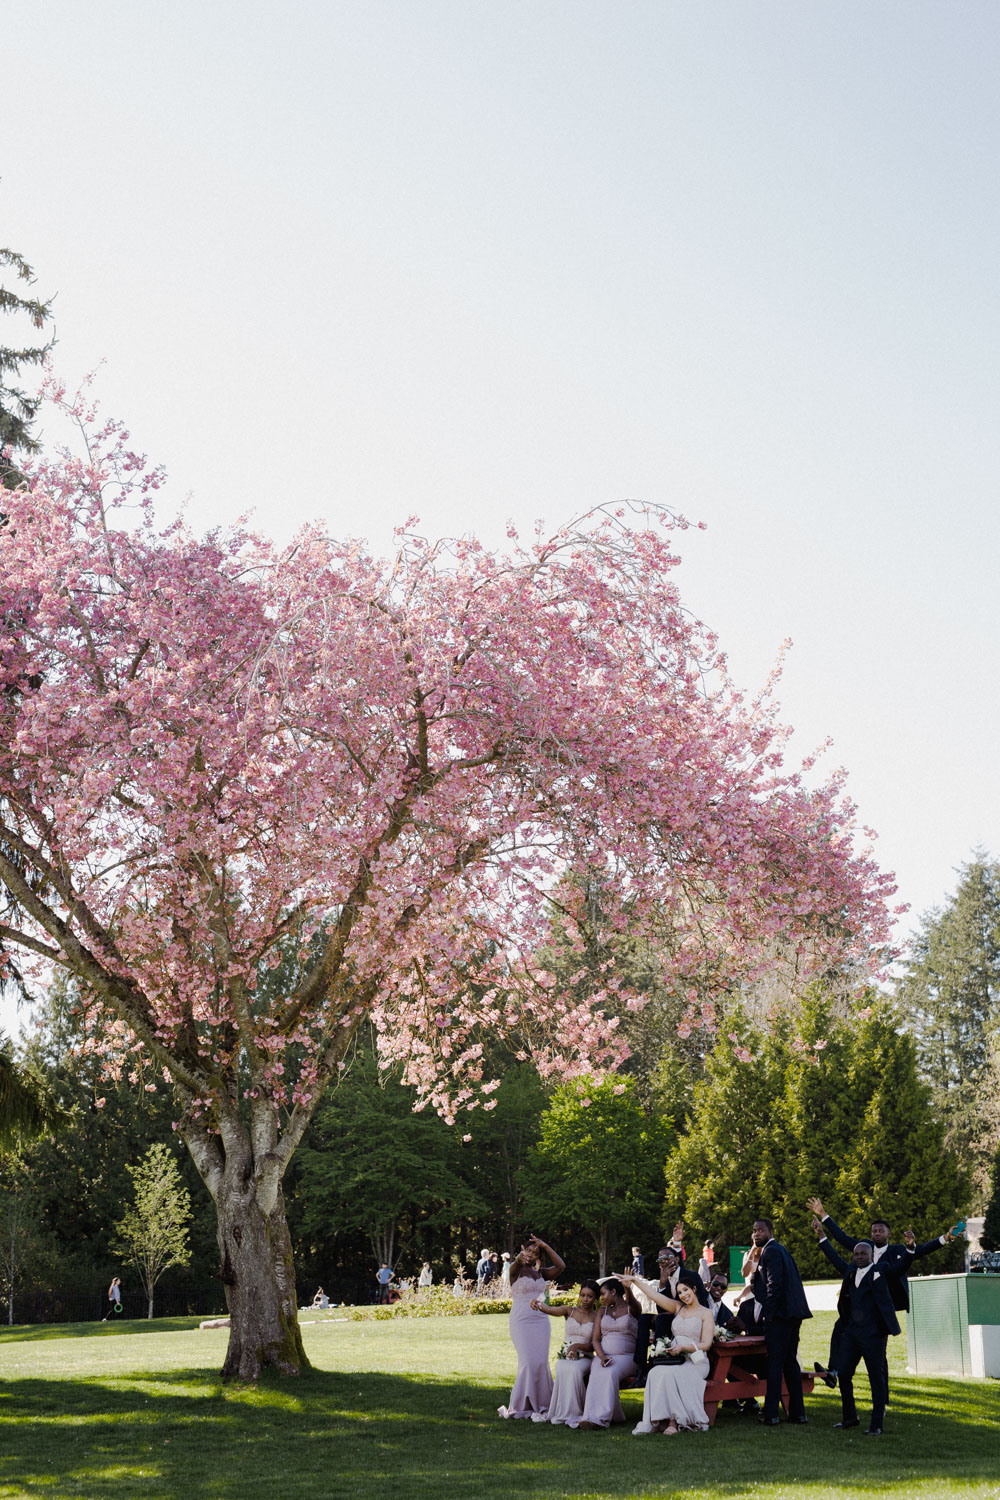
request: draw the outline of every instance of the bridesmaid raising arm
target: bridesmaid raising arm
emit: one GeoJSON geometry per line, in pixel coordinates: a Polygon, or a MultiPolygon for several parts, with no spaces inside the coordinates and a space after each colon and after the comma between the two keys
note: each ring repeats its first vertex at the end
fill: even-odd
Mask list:
{"type": "Polygon", "coordinates": [[[545,1282],[559,1275],[565,1264],[549,1245],[532,1234],[511,1264],[511,1297],[510,1334],[517,1356],[517,1374],[508,1404],[497,1409],[503,1418],[528,1418],[543,1422],[547,1416],[552,1393],[552,1377],[549,1367],[550,1325],[548,1318],[533,1306],[545,1289],[545,1282]],[[542,1257],[547,1257],[547,1264],[542,1268],[542,1257]]]}

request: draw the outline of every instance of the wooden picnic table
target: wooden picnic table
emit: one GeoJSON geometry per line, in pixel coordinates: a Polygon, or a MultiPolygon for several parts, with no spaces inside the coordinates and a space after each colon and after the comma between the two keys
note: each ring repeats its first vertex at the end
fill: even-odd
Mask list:
{"type": "MultiPolygon", "coordinates": [[[[706,1384],[704,1403],[710,1426],[714,1423],[720,1401],[755,1398],[763,1401],[766,1394],[766,1379],[747,1370],[743,1362],[750,1356],[764,1355],[766,1351],[764,1337],[747,1335],[725,1341],[716,1339],[709,1353],[709,1373],[706,1384]]],[[[814,1385],[814,1374],[802,1372],[803,1395],[811,1395],[814,1385]]],[[[787,1416],[788,1404],[787,1384],[782,1383],[781,1404],[787,1416]]]]}

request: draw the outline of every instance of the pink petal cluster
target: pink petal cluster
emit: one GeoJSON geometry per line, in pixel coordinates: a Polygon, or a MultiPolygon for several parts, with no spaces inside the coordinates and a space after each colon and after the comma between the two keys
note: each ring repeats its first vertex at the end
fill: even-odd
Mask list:
{"type": "Polygon", "coordinates": [[[407,528],[389,560],[312,527],[283,549],[242,529],[195,537],[180,523],[158,530],[152,501],[162,478],[129,449],[126,432],[50,390],[88,432],[85,458],[64,454],[41,463],[5,502],[0,549],[0,874],[11,900],[0,926],[2,950],[70,970],[86,1000],[92,1045],[143,1083],[149,1067],[181,1088],[193,1118],[223,1131],[246,1101],[267,1150],[290,1154],[324,1085],[340,1068],[359,1024],[374,1022],[385,1060],[403,1062],[407,1078],[449,1119],[484,1096],[483,1038],[511,1034],[544,1075],[572,1076],[614,1065],[625,1052],[608,1009],[642,1005],[609,963],[604,992],[582,1001],[535,960],[549,938],[552,893],[559,888],[562,921],[583,952],[589,910],[567,873],[583,872],[621,899],[612,921],[659,938],[667,978],[690,1002],[680,1035],[716,1026],[715,987],[760,976],[777,950],[800,949],[806,968],[843,963],[864,971],[884,958],[892,882],[853,842],[853,812],[837,775],[817,789],[789,765],[770,689],[750,703],[733,687],[714,638],[684,611],[674,579],[677,518],[650,507],[599,510],[553,535],[492,553],[471,537],[433,543],[407,528]]]}

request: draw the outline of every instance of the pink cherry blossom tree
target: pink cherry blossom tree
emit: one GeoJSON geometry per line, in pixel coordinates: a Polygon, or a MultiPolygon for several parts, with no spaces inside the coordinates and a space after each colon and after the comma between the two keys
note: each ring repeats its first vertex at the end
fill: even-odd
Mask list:
{"type": "Polygon", "coordinates": [[[888,880],[852,842],[851,813],[837,780],[813,790],[783,760],[783,735],[768,697],[748,704],[730,684],[714,639],[683,610],[674,582],[676,517],[632,506],[599,511],[553,535],[493,553],[471,538],[429,544],[409,524],[387,562],[312,527],[283,549],[242,530],[196,537],[178,523],[158,529],[152,503],[161,477],[129,450],[125,432],[53,391],[86,433],[86,453],[39,460],[24,486],[5,498],[0,540],[0,943],[8,964],[56,965],[74,975],[85,1001],[86,1044],[148,1089],[169,1084],[179,1098],[179,1129],[214,1200],[232,1331],[223,1373],[252,1379],[267,1365],[292,1373],[303,1364],[281,1180],[323,1090],[338,1074],[357,1027],[367,1018],[427,1101],[446,1115],[489,1104],[494,1083],[483,1075],[483,1037],[516,1032],[542,1072],[597,1072],[620,1057],[611,1011],[630,1000],[609,958],[604,991],[579,1001],[532,959],[544,944],[551,901],[583,947],[589,913],[567,871],[585,871],[618,897],[632,931],[670,932],[663,963],[701,1005],[714,975],[757,977],[770,952],[796,947],[813,964],[868,964],[886,943],[888,880]]]}

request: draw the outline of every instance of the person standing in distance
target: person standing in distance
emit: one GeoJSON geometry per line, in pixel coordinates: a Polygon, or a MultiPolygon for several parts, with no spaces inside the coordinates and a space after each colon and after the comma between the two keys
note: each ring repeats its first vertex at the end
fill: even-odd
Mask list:
{"type": "Polygon", "coordinates": [[[108,1295],[109,1308],[105,1318],[101,1321],[106,1321],[110,1318],[120,1316],[122,1312],[122,1305],[121,1282],[120,1277],[115,1276],[109,1286],[108,1295]]]}
{"type": "Polygon", "coordinates": [[[762,1309],[767,1366],[767,1385],[763,1414],[757,1419],[762,1425],[778,1426],[783,1380],[788,1390],[788,1422],[804,1426],[806,1422],[801,1374],[797,1356],[801,1322],[811,1316],[800,1275],[791,1253],[774,1238],[772,1221],[760,1217],[753,1223],[752,1240],[760,1253],[752,1284],[753,1296],[762,1309]]]}

